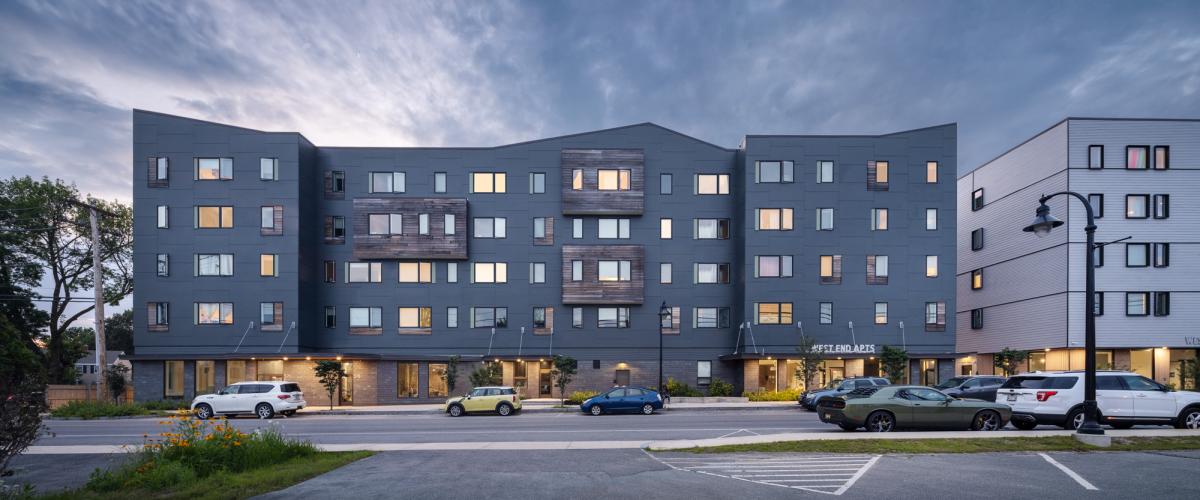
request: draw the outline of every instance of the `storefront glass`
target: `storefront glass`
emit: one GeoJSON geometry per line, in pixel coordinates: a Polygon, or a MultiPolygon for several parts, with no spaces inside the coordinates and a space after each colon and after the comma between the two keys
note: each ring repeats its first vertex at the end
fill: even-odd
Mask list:
{"type": "Polygon", "coordinates": [[[759,384],[759,388],[763,390],[772,391],[776,390],[777,386],[776,367],[776,362],[773,360],[759,360],[759,374],[758,378],[759,384]]]}
{"type": "Polygon", "coordinates": [[[214,361],[208,360],[197,360],[195,363],[195,395],[207,394],[211,394],[215,392],[215,376],[214,361]]]}
{"type": "Polygon", "coordinates": [[[225,385],[227,386],[238,382],[247,381],[246,372],[246,360],[228,360],[226,363],[226,376],[225,385]]]}
{"type": "Polygon", "coordinates": [[[1046,352],[1032,352],[1029,356],[1029,371],[1033,372],[1036,371],[1046,371],[1046,352]]]}
{"type": "Polygon", "coordinates": [[[280,381],[284,380],[284,362],[281,360],[258,360],[256,366],[256,381],[280,381]]]}
{"type": "Polygon", "coordinates": [[[932,386],[938,384],[937,359],[923,359],[921,362],[921,385],[932,386]]]}
{"type": "Polygon", "coordinates": [[[438,397],[446,397],[448,392],[446,382],[447,365],[439,363],[431,363],[429,366],[429,373],[427,393],[429,398],[438,397]]]}
{"type": "Polygon", "coordinates": [[[419,398],[419,367],[418,363],[412,362],[402,362],[397,364],[397,398],[419,398]]]}
{"type": "Polygon", "coordinates": [[[1130,350],[1130,370],[1145,377],[1154,379],[1154,349],[1130,350]]]}
{"type": "Polygon", "coordinates": [[[353,363],[349,361],[342,362],[342,366],[345,376],[340,380],[339,395],[339,403],[343,405],[348,405],[353,404],[353,363]]]}

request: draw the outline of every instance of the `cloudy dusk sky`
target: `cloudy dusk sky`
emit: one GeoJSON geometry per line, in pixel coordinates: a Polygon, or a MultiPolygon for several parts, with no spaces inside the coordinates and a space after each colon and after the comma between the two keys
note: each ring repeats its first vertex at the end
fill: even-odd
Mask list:
{"type": "Polygon", "coordinates": [[[7,0],[0,4],[0,176],[57,176],[105,198],[130,199],[132,107],[268,130],[301,132],[319,145],[372,146],[488,146],[648,121],[727,147],[736,147],[742,135],[770,133],[883,133],[957,121],[961,171],[967,171],[1066,116],[1200,117],[1200,2],[917,1],[573,2],[359,2],[35,1],[7,0]]]}

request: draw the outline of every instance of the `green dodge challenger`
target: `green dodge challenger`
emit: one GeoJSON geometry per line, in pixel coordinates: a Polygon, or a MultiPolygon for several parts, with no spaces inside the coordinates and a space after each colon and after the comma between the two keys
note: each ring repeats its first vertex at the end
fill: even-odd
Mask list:
{"type": "Polygon", "coordinates": [[[821,421],[837,425],[848,432],[863,427],[872,432],[889,432],[899,428],[958,430],[964,429],[994,431],[1005,427],[1011,416],[1011,409],[1007,405],[971,399],[957,399],[925,386],[884,386],[860,388],[838,397],[825,400],[816,408],[821,421]]]}

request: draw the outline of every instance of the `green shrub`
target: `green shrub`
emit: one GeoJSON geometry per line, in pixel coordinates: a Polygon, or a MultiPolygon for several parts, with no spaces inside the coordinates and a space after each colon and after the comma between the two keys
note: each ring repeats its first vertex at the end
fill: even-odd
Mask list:
{"type": "Polygon", "coordinates": [[[750,402],[775,401],[796,401],[799,395],[799,391],[794,389],[779,391],[764,391],[764,390],[749,392],[745,392],[744,396],[749,398],[750,402]]]}
{"type": "Polygon", "coordinates": [[[573,391],[564,403],[576,405],[582,404],[582,402],[599,394],[597,391],[573,391]]]}
{"type": "Polygon", "coordinates": [[[179,399],[174,400],[169,400],[147,401],[139,402],[135,403],[148,410],[166,411],[183,410],[189,409],[189,402],[179,399]]]}
{"type": "Polygon", "coordinates": [[[666,385],[668,394],[673,398],[678,397],[699,397],[703,396],[703,392],[692,388],[687,385],[677,381],[672,378],[668,378],[666,385]]]}
{"type": "Polygon", "coordinates": [[[102,417],[130,416],[145,415],[149,413],[145,408],[137,404],[125,403],[119,404],[106,401],[71,401],[50,411],[51,415],[55,417],[73,417],[87,419],[92,419],[102,417]]]}
{"type": "Polygon", "coordinates": [[[725,397],[732,396],[734,392],[734,388],[732,384],[720,378],[713,378],[708,388],[708,395],[714,397],[725,397]]]}

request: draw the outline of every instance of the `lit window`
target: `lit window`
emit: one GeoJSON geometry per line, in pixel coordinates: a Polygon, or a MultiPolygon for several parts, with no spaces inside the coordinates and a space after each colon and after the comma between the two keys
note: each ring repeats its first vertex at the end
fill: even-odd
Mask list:
{"type": "Polygon", "coordinates": [[[405,193],[405,188],[406,180],[404,172],[370,172],[369,193],[405,193]]]}
{"type": "Polygon", "coordinates": [[[876,163],[876,181],[880,183],[889,183],[889,162],[880,161],[876,163]]]}
{"type": "Polygon", "coordinates": [[[233,158],[194,158],[195,180],[233,180],[233,158]]]}
{"type": "Polygon", "coordinates": [[[792,230],[792,208],[761,208],[756,210],[756,230],[792,230]]]}
{"type": "Polygon", "coordinates": [[[841,263],[842,257],[839,255],[821,255],[819,258],[819,271],[820,283],[825,284],[840,284],[842,277],[841,263]]]}
{"type": "Polygon", "coordinates": [[[792,303],[756,303],[756,324],[767,325],[788,325],[792,323],[792,303]]]}
{"type": "Polygon", "coordinates": [[[260,254],[260,276],[265,277],[278,277],[278,256],[274,254],[260,254]]]}
{"type": "Polygon", "coordinates": [[[1127,146],[1126,150],[1127,156],[1126,169],[1147,169],[1148,154],[1149,148],[1146,146],[1127,146]]]}
{"type": "Polygon", "coordinates": [[[631,171],[626,169],[612,170],[602,169],[597,171],[598,185],[598,190],[603,191],[626,191],[630,190],[630,179],[631,171]]]}
{"type": "Polygon", "coordinates": [[[983,285],[983,274],[982,269],[976,269],[971,272],[971,290],[977,290],[982,289],[983,285]]]}
{"type": "Polygon", "coordinates": [[[938,183],[938,162],[934,161],[928,161],[927,164],[926,183],[938,183]]]}
{"type": "Polygon", "coordinates": [[[705,195],[720,195],[729,194],[729,174],[696,174],[696,194],[705,195]]]}
{"type": "Polygon", "coordinates": [[[672,239],[672,219],[668,218],[660,218],[660,239],[672,239]]]}
{"type": "Polygon", "coordinates": [[[871,231],[884,231],[888,229],[888,209],[884,208],[873,208],[871,211],[871,231]]]}
{"type": "Polygon", "coordinates": [[[433,271],[433,262],[400,262],[398,265],[399,277],[398,281],[401,283],[430,283],[434,282],[433,271]]]}
{"type": "Polygon", "coordinates": [[[926,267],[925,276],[931,278],[939,276],[938,255],[926,255],[926,267]]]}
{"type": "Polygon", "coordinates": [[[398,307],[398,327],[406,329],[430,329],[432,324],[431,311],[431,307],[398,307]]]}
{"type": "Polygon", "coordinates": [[[1149,195],[1126,195],[1126,218],[1135,219],[1141,219],[1148,218],[1150,209],[1149,204],[1149,195]]]}
{"type": "Polygon", "coordinates": [[[471,177],[472,181],[471,188],[471,193],[506,193],[506,173],[486,172],[474,172],[471,177]]]}
{"type": "Polygon", "coordinates": [[[196,227],[205,229],[216,228],[233,228],[233,206],[197,206],[195,210],[196,227]]]}
{"type": "Polygon", "coordinates": [[[233,324],[233,303],[210,303],[200,302],[195,304],[194,316],[196,325],[229,325],[233,324]]]}
{"type": "Polygon", "coordinates": [[[1169,146],[1154,146],[1154,169],[1159,170],[1165,170],[1169,168],[1169,146]]]}
{"type": "Polygon", "coordinates": [[[501,263],[475,262],[472,268],[473,272],[472,283],[507,283],[507,263],[499,262],[501,263]]]}
{"type": "Polygon", "coordinates": [[[572,190],[579,191],[583,189],[584,175],[584,171],[581,169],[572,169],[572,190]]]}
{"type": "Polygon", "coordinates": [[[874,316],[874,323],[878,325],[883,325],[888,323],[888,304],[885,302],[876,302],[874,306],[875,311],[874,316]]]}

